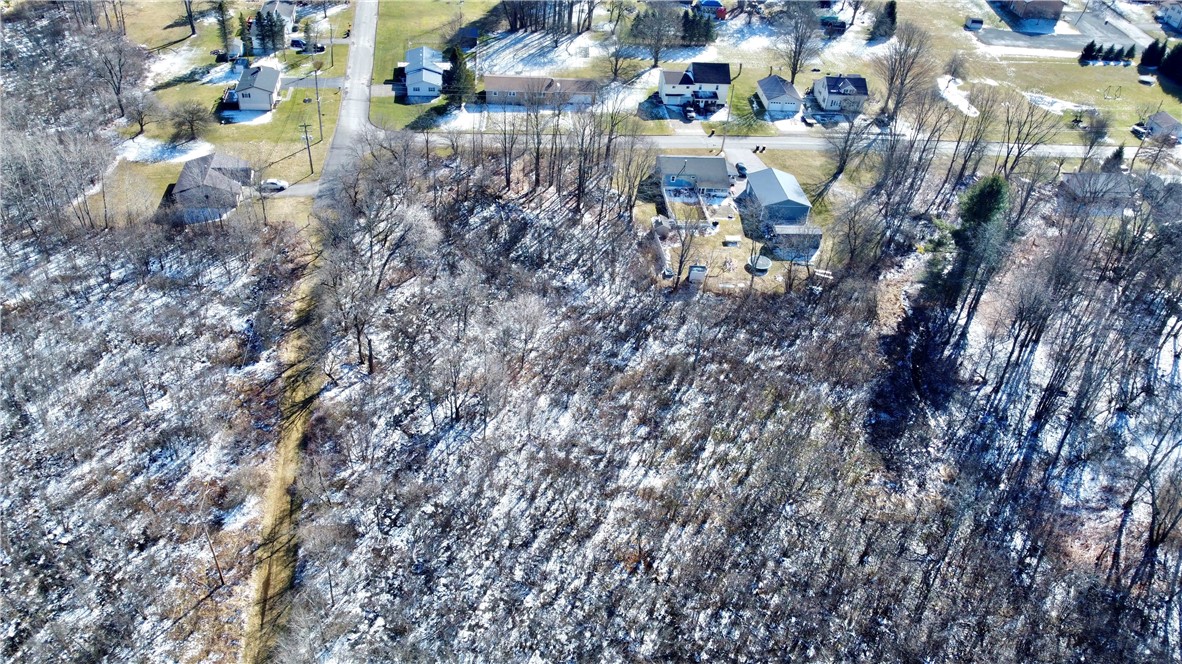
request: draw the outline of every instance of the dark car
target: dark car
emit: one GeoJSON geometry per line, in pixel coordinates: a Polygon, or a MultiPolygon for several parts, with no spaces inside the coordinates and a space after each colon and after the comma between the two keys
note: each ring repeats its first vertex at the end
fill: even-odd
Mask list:
{"type": "Polygon", "coordinates": [[[290,45],[292,48],[301,49],[305,48],[306,42],[302,39],[291,39],[290,45]]]}
{"type": "Polygon", "coordinates": [[[322,53],[326,51],[326,46],[322,44],[316,43],[313,48],[315,53],[322,53]]]}
{"type": "Polygon", "coordinates": [[[748,170],[744,163],[739,162],[735,164],[735,169],[738,174],[739,178],[747,178],[748,170]]]}

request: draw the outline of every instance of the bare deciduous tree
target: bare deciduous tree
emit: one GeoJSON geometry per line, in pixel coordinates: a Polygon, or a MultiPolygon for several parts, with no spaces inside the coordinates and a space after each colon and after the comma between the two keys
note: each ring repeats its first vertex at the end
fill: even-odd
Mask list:
{"type": "Polygon", "coordinates": [[[936,68],[931,49],[931,35],[915,24],[906,21],[899,24],[894,39],[886,47],[884,52],[871,57],[870,66],[887,87],[882,111],[893,121],[904,106],[925,88],[933,86],[936,68]]]}
{"type": "Polygon", "coordinates": [[[818,19],[812,7],[802,2],[785,3],[783,10],[777,13],[774,18],[777,36],[773,41],[772,49],[775,53],[777,58],[789,71],[789,81],[794,85],[797,76],[807,64],[818,57],[821,51],[821,44],[818,19]]]}

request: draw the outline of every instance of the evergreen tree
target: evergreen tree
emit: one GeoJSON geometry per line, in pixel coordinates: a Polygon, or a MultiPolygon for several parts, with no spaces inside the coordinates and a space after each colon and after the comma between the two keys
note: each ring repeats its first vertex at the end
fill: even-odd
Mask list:
{"type": "Polygon", "coordinates": [[[223,50],[227,52],[230,50],[230,40],[233,36],[233,15],[229,0],[219,0],[215,6],[215,17],[223,50]]]}
{"type": "Polygon", "coordinates": [[[452,46],[447,53],[452,68],[447,73],[448,79],[445,87],[447,99],[451,105],[458,106],[462,103],[470,103],[476,99],[476,88],[475,73],[466,65],[466,57],[457,46],[452,46]]]}
{"type": "Polygon", "coordinates": [[[703,20],[703,35],[702,33],[703,44],[711,44],[716,38],[714,25],[714,21],[707,17],[703,20]]]}
{"type": "Polygon", "coordinates": [[[682,44],[693,44],[696,30],[696,26],[694,18],[691,11],[687,10],[682,14],[681,27],[682,44]]]}
{"type": "Polygon", "coordinates": [[[1172,47],[1166,55],[1162,59],[1159,69],[1159,73],[1176,82],[1182,83],[1182,41],[1172,47]]]}
{"type": "Polygon", "coordinates": [[[1147,68],[1156,68],[1161,62],[1164,49],[1164,46],[1160,40],[1156,40],[1147,47],[1142,54],[1140,65],[1147,68]]]}
{"type": "Polygon", "coordinates": [[[1125,50],[1122,59],[1126,61],[1132,61],[1136,56],[1136,45],[1129,45],[1125,50]]]}
{"type": "Polygon", "coordinates": [[[1124,145],[1120,144],[1113,152],[1102,164],[1100,170],[1105,173],[1119,173],[1124,160],[1124,145]]]}
{"type": "Polygon", "coordinates": [[[274,50],[274,39],[273,20],[270,12],[261,12],[256,15],[255,24],[255,31],[259,38],[259,43],[263,52],[268,53],[274,50]]]}
{"type": "Polygon", "coordinates": [[[243,55],[253,55],[253,41],[251,38],[249,24],[244,14],[239,13],[238,20],[238,25],[237,36],[243,43],[243,55]]]}
{"type": "Polygon", "coordinates": [[[272,22],[271,27],[275,50],[286,49],[288,36],[285,29],[286,25],[282,18],[277,13],[272,15],[272,22]]]}
{"type": "Polygon", "coordinates": [[[1091,40],[1084,48],[1080,56],[1080,61],[1083,62],[1094,61],[1096,57],[1098,47],[1095,41],[1091,40]]]}
{"type": "Polygon", "coordinates": [[[889,0],[878,13],[876,17],[870,33],[871,39],[888,39],[894,35],[897,24],[897,6],[895,0],[889,0]]]}
{"type": "Polygon", "coordinates": [[[1106,62],[1111,62],[1115,60],[1119,60],[1119,56],[1114,45],[1109,45],[1103,52],[1102,59],[1106,62]]]}

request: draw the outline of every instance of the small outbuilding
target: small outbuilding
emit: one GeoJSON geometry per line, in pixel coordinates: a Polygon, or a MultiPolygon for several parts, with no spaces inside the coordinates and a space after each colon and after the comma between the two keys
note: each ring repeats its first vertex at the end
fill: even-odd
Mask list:
{"type": "Polygon", "coordinates": [[[966,18],[964,26],[966,30],[973,31],[978,31],[984,28],[984,19],[979,17],[970,17],[972,16],[966,18]]]}

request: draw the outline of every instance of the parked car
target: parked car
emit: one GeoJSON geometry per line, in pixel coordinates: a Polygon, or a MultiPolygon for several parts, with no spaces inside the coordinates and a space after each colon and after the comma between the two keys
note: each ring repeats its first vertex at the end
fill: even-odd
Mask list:
{"type": "Polygon", "coordinates": [[[686,107],[684,111],[685,118],[690,121],[697,119],[697,115],[695,111],[692,107],[686,107]]]}
{"type": "Polygon", "coordinates": [[[260,192],[273,193],[280,192],[285,190],[289,187],[289,183],[287,181],[279,179],[266,179],[259,186],[260,192]]]}
{"type": "Polygon", "coordinates": [[[344,38],[349,38],[351,34],[351,29],[347,29],[344,33],[344,38]]]}
{"type": "Polygon", "coordinates": [[[326,46],[322,44],[318,43],[313,45],[313,49],[315,53],[322,53],[326,51],[326,46]]]}
{"type": "Polygon", "coordinates": [[[1145,126],[1141,125],[1136,125],[1131,128],[1133,135],[1139,139],[1143,139],[1149,134],[1148,130],[1145,126]]]}
{"type": "Polygon", "coordinates": [[[744,163],[738,161],[735,165],[735,169],[738,174],[740,178],[747,178],[748,170],[744,163]]]}
{"type": "Polygon", "coordinates": [[[290,45],[293,48],[303,50],[306,46],[306,42],[302,39],[295,38],[291,40],[290,45]]]}

